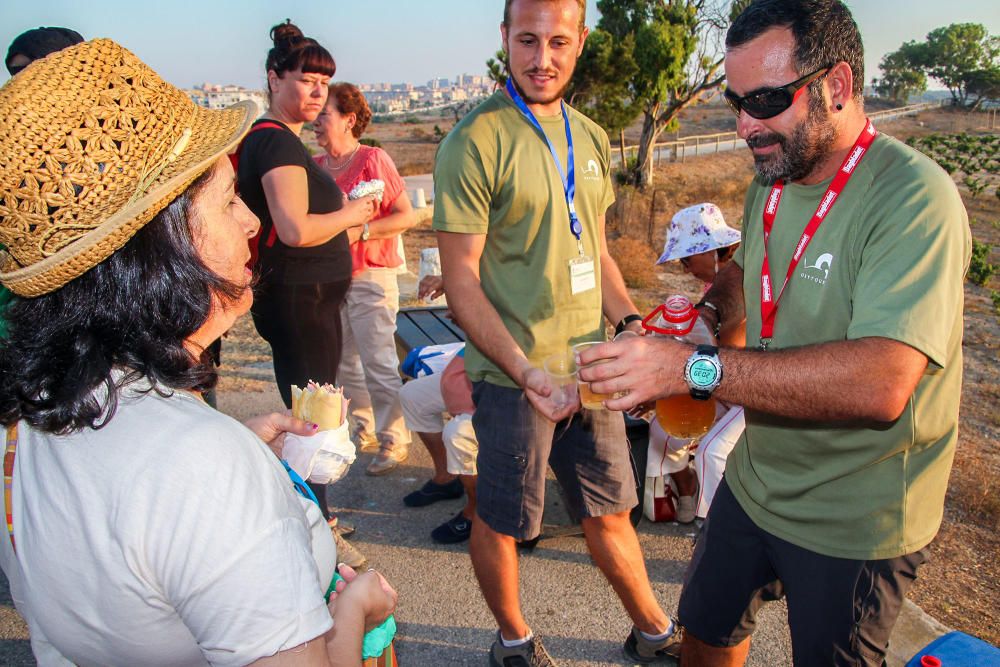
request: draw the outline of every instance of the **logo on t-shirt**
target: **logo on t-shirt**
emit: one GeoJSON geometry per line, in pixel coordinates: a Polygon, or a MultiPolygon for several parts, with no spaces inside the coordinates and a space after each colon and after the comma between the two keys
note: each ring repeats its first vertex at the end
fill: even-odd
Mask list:
{"type": "Polygon", "coordinates": [[[600,170],[598,164],[595,159],[590,159],[587,163],[586,167],[583,171],[584,178],[588,180],[600,180],[601,176],[600,170]]]}
{"type": "Polygon", "coordinates": [[[823,253],[816,259],[814,263],[810,264],[807,255],[805,258],[804,269],[799,275],[803,278],[812,281],[821,285],[825,285],[830,273],[831,268],[834,261],[834,256],[830,253],[823,253]]]}

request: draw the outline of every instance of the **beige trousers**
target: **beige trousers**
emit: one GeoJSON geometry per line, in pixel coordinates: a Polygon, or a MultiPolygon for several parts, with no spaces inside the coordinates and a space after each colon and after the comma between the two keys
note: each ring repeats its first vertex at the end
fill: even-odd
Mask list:
{"type": "Polygon", "coordinates": [[[343,337],[343,350],[337,378],[350,402],[351,416],[359,433],[374,434],[382,445],[407,445],[410,441],[410,433],[405,426],[398,396],[402,384],[398,369],[398,361],[394,337],[399,306],[399,293],[396,269],[375,268],[368,269],[354,277],[342,307],[343,337]]]}

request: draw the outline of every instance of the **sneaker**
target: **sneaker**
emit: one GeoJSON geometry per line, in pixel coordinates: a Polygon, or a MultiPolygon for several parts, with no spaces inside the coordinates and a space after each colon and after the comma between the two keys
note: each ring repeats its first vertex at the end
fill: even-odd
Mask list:
{"type": "Polygon", "coordinates": [[[534,637],[525,643],[518,646],[509,648],[503,645],[498,631],[497,639],[493,644],[490,651],[490,667],[557,667],[557,665],[545,649],[538,637],[534,637]]]}
{"type": "Polygon", "coordinates": [[[366,469],[366,474],[373,476],[378,476],[387,473],[395,468],[408,457],[408,447],[404,445],[387,446],[383,445],[379,450],[375,457],[366,469]]]}
{"type": "Polygon", "coordinates": [[[365,432],[359,429],[354,431],[352,436],[352,440],[357,447],[358,451],[368,453],[377,451],[379,448],[379,441],[374,433],[365,432]]]}
{"type": "Polygon", "coordinates": [[[411,507],[423,507],[442,500],[458,499],[464,494],[464,490],[458,478],[444,484],[438,484],[432,481],[428,481],[419,489],[407,495],[403,498],[404,505],[411,507]]]}
{"type": "Polygon", "coordinates": [[[332,516],[328,521],[328,524],[332,530],[342,537],[348,537],[352,535],[356,532],[356,528],[353,523],[343,520],[336,516],[332,516]]]}
{"type": "Polygon", "coordinates": [[[456,516],[436,528],[431,532],[431,536],[434,541],[443,544],[456,544],[468,540],[471,532],[472,522],[460,512],[456,516]]]}
{"type": "Polygon", "coordinates": [[[334,535],[337,551],[337,562],[346,564],[358,571],[364,570],[367,564],[367,560],[361,552],[335,531],[334,535]]]}
{"type": "Polygon", "coordinates": [[[699,486],[696,482],[694,493],[689,496],[679,496],[677,502],[675,515],[675,519],[678,523],[687,525],[692,523],[696,517],[696,500],[699,494],[699,486]]]}
{"type": "Polygon", "coordinates": [[[681,524],[691,524],[695,519],[696,500],[694,496],[679,496],[677,502],[675,517],[676,521],[681,524]]]}
{"type": "Polygon", "coordinates": [[[644,637],[634,625],[624,645],[624,652],[630,661],[642,664],[649,664],[656,663],[670,665],[678,665],[680,660],[680,652],[682,633],[676,619],[672,619],[674,630],[669,637],[659,642],[652,642],[644,637]]]}

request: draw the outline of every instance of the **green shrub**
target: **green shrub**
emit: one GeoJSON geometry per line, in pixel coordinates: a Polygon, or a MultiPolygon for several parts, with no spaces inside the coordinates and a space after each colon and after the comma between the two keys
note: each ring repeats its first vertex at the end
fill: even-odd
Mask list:
{"type": "Polygon", "coordinates": [[[991,298],[996,312],[999,317],[1000,315],[1000,292],[995,290],[991,290],[991,298]]]}
{"type": "Polygon", "coordinates": [[[379,148],[383,147],[382,146],[381,142],[377,139],[373,137],[365,137],[360,139],[360,143],[364,145],[379,148]]]}
{"type": "Polygon", "coordinates": [[[997,269],[996,266],[988,262],[988,259],[991,248],[989,244],[977,242],[974,238],[971,257],[967,276],[970,281],[979,286],[984,286],[997,269]]]}

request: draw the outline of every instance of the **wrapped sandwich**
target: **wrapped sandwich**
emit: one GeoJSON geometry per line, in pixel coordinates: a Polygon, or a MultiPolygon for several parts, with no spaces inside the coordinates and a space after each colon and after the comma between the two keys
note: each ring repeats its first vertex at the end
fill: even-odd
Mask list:
{"type": "Polygon", "coordinates": [[[385,187],[385,183],[379,179],[373,179],[369,181],[362,181],[355,185],[348,194],[348,198],[352,200],[372,195],[376,196],[379,205],[381,205],[385,187]]]}
{"type": "Polygon", "coordinates": [[[349,402],[344,396],[342,388],[310,381],[304,389],[292,384],[292,415],[298,418],[318,425],[318,432],[310,437],[286,433],[282,456],[301,478],[320,484],[329,484],[342,478],[356,458],[356,449],[350,438],[349,422],[347,418],[349,402]]]}
{"type": "Polygon", "coordinates": [[[317,424],[320,431],[338,429],[346,419],[349,401],[344,398],[343,389],[327,384],[322,385],[310,380],[304,390],[295,385],[291,385],[292,403],[292,414],[297,418],[317,424]]]}

